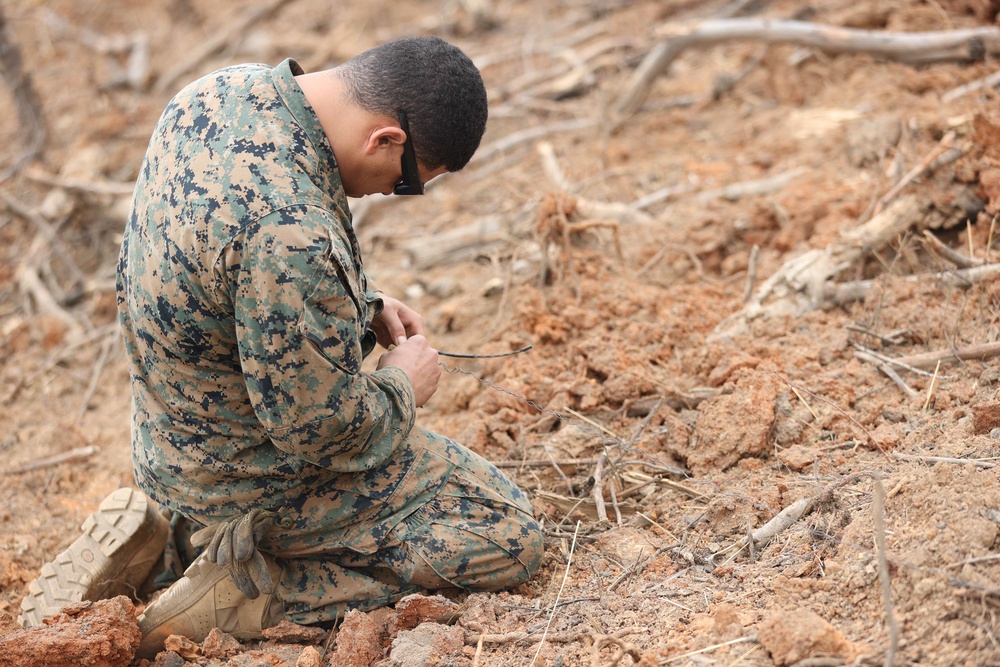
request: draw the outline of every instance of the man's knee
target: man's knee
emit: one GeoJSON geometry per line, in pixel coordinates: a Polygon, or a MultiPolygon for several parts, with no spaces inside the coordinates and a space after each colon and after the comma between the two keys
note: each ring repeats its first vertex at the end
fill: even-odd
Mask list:
{"type": "Polygon", "coordinates": [[[508,588],[526,582],[535,576],[540,568],[544,551],[544,544],[541,526],[533,519],[528,519],[520,522],[520,526],[510,530],[505,539],[502,532],[499,537],[506,540],[501,542],[512,556],[509,567],[497,576],[503,582],[495,588],[508,588]]]}

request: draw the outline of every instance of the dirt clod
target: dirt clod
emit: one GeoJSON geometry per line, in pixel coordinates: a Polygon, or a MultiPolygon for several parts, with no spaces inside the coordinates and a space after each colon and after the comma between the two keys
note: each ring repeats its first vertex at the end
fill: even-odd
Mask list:
{"type": "Polygon", "coordinates": [[[428,622],[402,632],[393,640],[387,667],[433,667],[444,664],[461,667],[472,663],[464,653],[464,632],[460,627],[428,622]]]}
{"type": "Polygon", "coordinates": [[[131,662],[141,639],[132,602],[124,596],[92,603],[86,602],[68,607],[41,626],[29,629],[20,629],[0,635],[0,664],[4,667],[125,667],[131,662]]]}
{"type": "Polygon", "coordinates": [[[329,632],[319,627],[298,625],[287,620],[283,620],[276,625],[263,631],[264,637],[271,640],[290,643],[311,644],[317,645],[322,644],[328,639],[329,632]]]}
{"type": "Polygon", "coordinates": [[[758,626],[759,639],[761,644],[770,654],[775,664],[781,667],[793,664],[812,657],[832,657],[842,659],[845,663],[852,661],[856,649],[835,627],[815,613],[807,609],[795,609],[793,610],[779,610],[773,613],[758,626]]]}
{"type": "Polygon", "coordinates": [[[346,614],[338,630],[333,651],[326,657],[327,666],[350,667],[368,667],[384,657],[383,640],[385,636],[385,627],[383,623],[376,622],[371,615],[353,609],[346,614]]]}
{"type": "Polygon", "coordinates": [[[988,401],[973,405],[971,409],[973,428],[973,432],[977,434],[985,434],[1000,426],[1000,401],[988,401]]]}

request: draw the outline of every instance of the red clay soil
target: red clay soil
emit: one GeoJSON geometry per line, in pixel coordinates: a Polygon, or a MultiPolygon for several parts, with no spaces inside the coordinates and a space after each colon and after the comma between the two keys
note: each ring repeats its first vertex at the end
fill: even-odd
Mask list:
{"type": "MultiPolygon", "coordinates": [[[[307,70],[325,67],[394,36],[435,33],[461,45],[480,65],[491,96],[492,118],[479,155],[466,170],[435,181],[425,197],[352,202],[369,272],[385,291],[401,296],[422,313],[438,350],[485,354],[534,347],[516,356],[486,360],[442,359],[451,372],[418,420],[492,459],[528,492],[546,531],[546,556],[540,576],[510,592],[443,595],[455,609],[402,622],[400,610],[349,613],[333,634],[287,628],[262,643],[235,644],[216,634],[208,645],[179,642],[154,665],[513,665],[883,665],[1000,665],[1000,421],[1000,364],[986,352],[959,359],[964,349],[995,350],[1000,334],[1000,280],[981,267],[995,263],[1000,205],[1000,95],[991,87],[952,93],[998,70],[997,58],[916,65],[793,44],[740,40],[688,48],[652,82],[642,110],[619,120],[605,114],[668,26],[710,18],[739,4],[749,18],[794,19],[859,29],[909,32],[998,27],[995,0],[914,0],[726,3],[683,0],[336,3],[299,0],[245,24],[246,4],[230,0],[115,3],[13,0],[1,10],[41,102],[47,137],[44,151],[0,190],[0,426],[0,613],[0,661],[29,654],[19,665],[110,665],[132,640],[127,626],[95,625],[104,636],[76,662],[49,662],[46,640],[59,624],[26,635],[9,624],[40,566],[75,540],[80,522],[113,489],[131,484],[128,377],[115,324],[114,269],[128,198],[151,128],[173,89],[201,74],[230,63],[296,57],[307,70]],[[853,255],[818,282],[803,282],[789,299],[754,300],[798,257],[821,257],[832,248],[853,255]],[[851,247],[843,240],[878,211],[907,201],[921,211],[880,244],[851,247]],[[890,367],[886,359],[936,353],[930,366],[890,367]],[[856,290],[852,300],[827,300],[835,286],[856,290]]],[[[26,146],[10,84],[0,89],[0,171],[14,164],[26,146]]],[[[103,607],[96,604],[69,617],[78,623],[103,607]]]]}

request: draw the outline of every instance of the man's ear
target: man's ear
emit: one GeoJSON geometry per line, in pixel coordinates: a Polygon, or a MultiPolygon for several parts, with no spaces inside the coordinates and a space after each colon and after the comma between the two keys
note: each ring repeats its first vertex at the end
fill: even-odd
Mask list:
{"type": "Polygon", "coordinates": [[[389,125],[376,127],[369,135],[365,147],[365,151],[366,155],[374,155],[377,150],[404,144],[406,140],[406,134],[400,127],[389,125]]]}

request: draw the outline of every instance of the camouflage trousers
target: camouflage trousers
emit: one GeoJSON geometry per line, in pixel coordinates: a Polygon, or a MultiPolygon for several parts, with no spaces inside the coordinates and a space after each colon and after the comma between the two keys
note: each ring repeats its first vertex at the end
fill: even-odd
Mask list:
{"type": "MultiPolygon", "coordinates": [[[[314,496],[297,509],[293,527],[275,527],[261,543],[261,550],[274,556],[285,570],[277,591],[285,606],[286,619],[302,624],[324,623],[342,618],[348,609],[367,610],[387,605],[410,593],[445,588],[486,591],[508,588],[528,580],[538,572],[543,551],[542,536],[526,495],[484,458],[442,436],[416,427],[408,440],[414,459],[407,474],[391,488],[384,501],[345,524],[342,519],[324,520],[343,498],[314,496]]],[[[366,491],[377,496],[378,489],[366,491]]]]}

